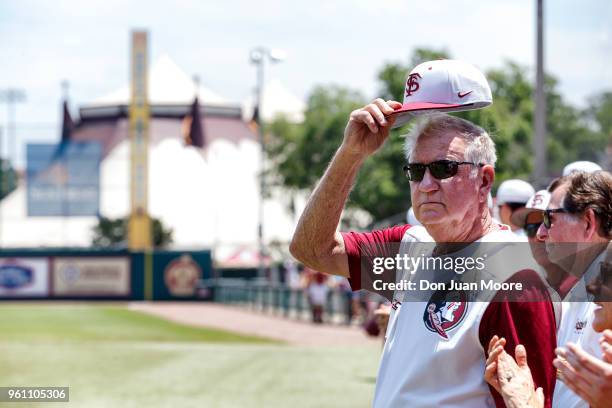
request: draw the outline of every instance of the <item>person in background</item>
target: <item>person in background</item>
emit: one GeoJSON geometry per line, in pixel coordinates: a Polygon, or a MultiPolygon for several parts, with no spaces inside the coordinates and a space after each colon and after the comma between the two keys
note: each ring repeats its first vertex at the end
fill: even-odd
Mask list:
{"type": "Polygon", "coordinates": [[[332,276],[332,287],[337,290],[343,303],[343,307],[345,314],[345,324],[350,326],[352,322],[353,314],[353,301],[352,303],[353,294],[349,283],[347,279],[343,277],[339,276],[332,276]]]}
{"type": "Polygon", "coordinates": [[[307,293],[310,305],[311,306],[312,318],[313,323],[319,324],[323,323],[323,317],[329,291],[329,288],[327,284],[327,276],[320,272],[314,271],[307,287],[307,293]]]}
{"type": "MultiPolygon", "coordinates": [[[[564,298],[561,322],[557,335],[558,345],[567,345],[567,349],[560,349],[554,363],[561,375],[556,383],[553,399],[553,407],[588,407],[587,403],[578,396],[564,380],[563,370],[568,349],[575,352],[582,350],[598,359],[602,356],[596,333],[606,328],[600,323],[605,313],[599,313],[603,303],[594,303],[592,283],[601,280],[601,264],[610,257],[610,240],[612,236],[612,174],[602,171],[588,173],[577,171],[555,180],[549,188],[551,195],[548,206],[544,213],[542,225],[538,229],[538,238],[545,241],[549,259],[577,277],[578,281],[564,298]]],[[[503,384],[512,383],[507,390],[514,390],[503,397],[513,397],[516,387],[525,389],[530,372],[524,369],[526,362],[526,349],[521,346],[516,348],[516,364],[510,362],[511,357],[502,352],[506,341],[494,335],[489,343],[489,355],[484,379],[497,390],[503,392],[503,384]],[[515,371],[515,364],[521,369],[515,371]]],[[[533,397],[531,404],[539,398],[533,397]]]]}
{"type": "Polygon", "coordinates": [[[499,212],[499,218],[502,224],[508,225],[516,236],[522,241],[527,241],[526,235],[520,227],[512,223],[511,218],[514,212],[524,207],[527,202],[535,193],[534,188],[528,183],[519,179],[511,179],[501,183],[497,191],[496,199],[499,212]]]}
{"type": "Polygon", "coordinates": [[[544,213],[549,203],[551,195],[548,190],[540,190],[533,195],[528,201],[524,208],[520,208],[513,213],[511,219],[512,224],[522,228],[526,234],[532,255],[535,260],[545,271],[547,281],[552,288],[556,290],[562,300],[579,279],[570,274],[558,265],[550,261],[546,249],[545,243],[543,239],[537,235],[538,230],[543,221],[544,213]]]}
{"type": "Polygon", "coordinates": [[[570,163],[563,168],[562,176],[566,176],[570,174],[575,171],[580,171],[588,173],[592,173],[603,169],[597,164],[590,161],[576,161],[571,163],[570,163]]]}
{"type": "MultiPolygon", "coordinates": [[[[587,287],[587,291],[594,296],[594,302],[598,307],[595,311],[592,326],[595,331],[603,333],[599,341],[602,358],[598,358],[587,352],[575,343],[569,343],[565,346],[556,349],[557,358],[552,362],[558,370],[558,376],[575,394],[574,402],[567,405],[555,404],[560,407],[580,407],[603,408],[610,407],[612,399],[612,264],[610,246],[608,248],[606,259],[600,266],[600,274],[587,287]]],[[[527,354],[525,348],[520,345],[516,346],[514,359],[504,351],[505,339],[496,336],[491,339],[488,352],[489,356],[485,377],[490,384],[501,393],[507,406],[519,408],[542,408],[544,403],[541,388],[535,389],[531,373],[527,364],[527,354]]]]}

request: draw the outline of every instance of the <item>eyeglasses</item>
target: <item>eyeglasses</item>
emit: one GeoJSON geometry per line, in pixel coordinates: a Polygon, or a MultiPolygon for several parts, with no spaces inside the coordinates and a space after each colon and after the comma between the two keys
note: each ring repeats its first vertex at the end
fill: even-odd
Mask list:
{"type": "Polygon", "coordinates": [[[534,238],[536,235],[539,228],[542,223],[538,223],[533,223],[527,224],[523,227],[526,233],[529,238],[534,238]]]}
{"type": "Polygon", "coordinates": [[[558,208],[556,209],[550,209],[544,210],[543,217],[543,223],[545,227],[545,228],[550,229],[552,224],[552,221],[551,214],[556,213],[568,213],[567,209],[562,208],[558,208]]]}
{"type": "Polygon", "coordinates": [[[416,163],[410,163],[403,168],[407,178],[411,181],[419,182],[423,180],[427,167],[429,169],[432,176],[437,179],[444,179],[449,178],[457,174],[459,165],[467,164],[481,167],[485,165],[471,162],[461,162],[449,160],[438,160],[428,164],[416,163]]]}

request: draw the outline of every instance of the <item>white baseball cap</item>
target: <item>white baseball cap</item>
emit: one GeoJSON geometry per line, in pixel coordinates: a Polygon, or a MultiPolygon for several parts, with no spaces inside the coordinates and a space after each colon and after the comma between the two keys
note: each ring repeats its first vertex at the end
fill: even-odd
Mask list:
{"type": "Polygon", "coordinates": [[[409,74],[406,80],[403,104],[401,108],[392,113],[398,117],[392,128],[400,127],[417,115],[437,111],[458,111],[482,108],[492,104],[492,94],[488,83],[483,73],[473,66],[465,62],[456,60],[436,60],[422,63],[415,67],[409,74]]]}
{"type": "Polygon", "coordinates": [[[507,203],[526,203],[535,193],[535,189],[528,183],[519,179],[513,179],[502,182],[497,191],[497,205],[501,205],[507,203]]]}
{"type": "Polygon", "coordinates": [[[524,208],[521,208],[514,211],[511,217],[511,222],[515,225],[522,228],[525,226],[527,219],[528,215],[533,212],[544,212],[547,208],[550,201],[551,196],[549,192],[544,189],[537,192],[530,198],[524,208]]]}
{"type": "Polygon", "coordinates": [[[565,166],[562,173],[563,176],[566,176],[575,171],[580,171],[590,173],[597,171],[602,170],[601,166],[593,162],[589,161],[575,161],[565,166]]]}

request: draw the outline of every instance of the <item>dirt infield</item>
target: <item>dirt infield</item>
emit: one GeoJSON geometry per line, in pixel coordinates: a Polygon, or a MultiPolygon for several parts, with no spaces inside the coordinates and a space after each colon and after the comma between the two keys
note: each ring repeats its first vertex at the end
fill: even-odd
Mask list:
{"type": "Polygon", "coordinates": [[[259,313],[235,307],[211,303],[171,302],[132,302],[127,306],[131,310],[139,311],[161,317],[188,325],[217,328],[240,333],[267,337],[283,341],[292,345],[309,346],[365,345],[380,344],[380,339],[366,336],[362,329],[354,327],[327,325],[317,325],[259,313]]]}

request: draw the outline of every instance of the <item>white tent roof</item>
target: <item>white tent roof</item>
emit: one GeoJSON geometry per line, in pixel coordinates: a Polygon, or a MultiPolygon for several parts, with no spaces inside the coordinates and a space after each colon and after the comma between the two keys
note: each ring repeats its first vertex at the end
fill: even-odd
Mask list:
{"type": "MultiPolygon", "coordinates": [[[[193,78],[186,73],[167,55],[163,55],[150,67],[148,80],[149,102],[152,104],[188,104],[193,101],[195,94],[195,86],[193,78]]],[[[123,105],[129,104],[130,94],[130,86],[128,84],[123,87],[97,99],[86,105],[90,106],[123,105]]],[[[207,88],[199,86],[199,97],[201,102],[210,105],[222,105],[231,104],[231,102],[207,88]]]]}
{"type": "MultiPolygon", "coordinates": [[[[306,105],[304,101],[293,94],[277,79],[267,81],[263,89],[262,102],[263,108],[261,113],[262,117],[265,121],[270,121],[280,114],[284,115],[290,120],[294,122],[303,122],[306,105]]],[[[255,96],[251,95],[243,104],[243,119],[248,120],[252,119],[255,96]]]]}

